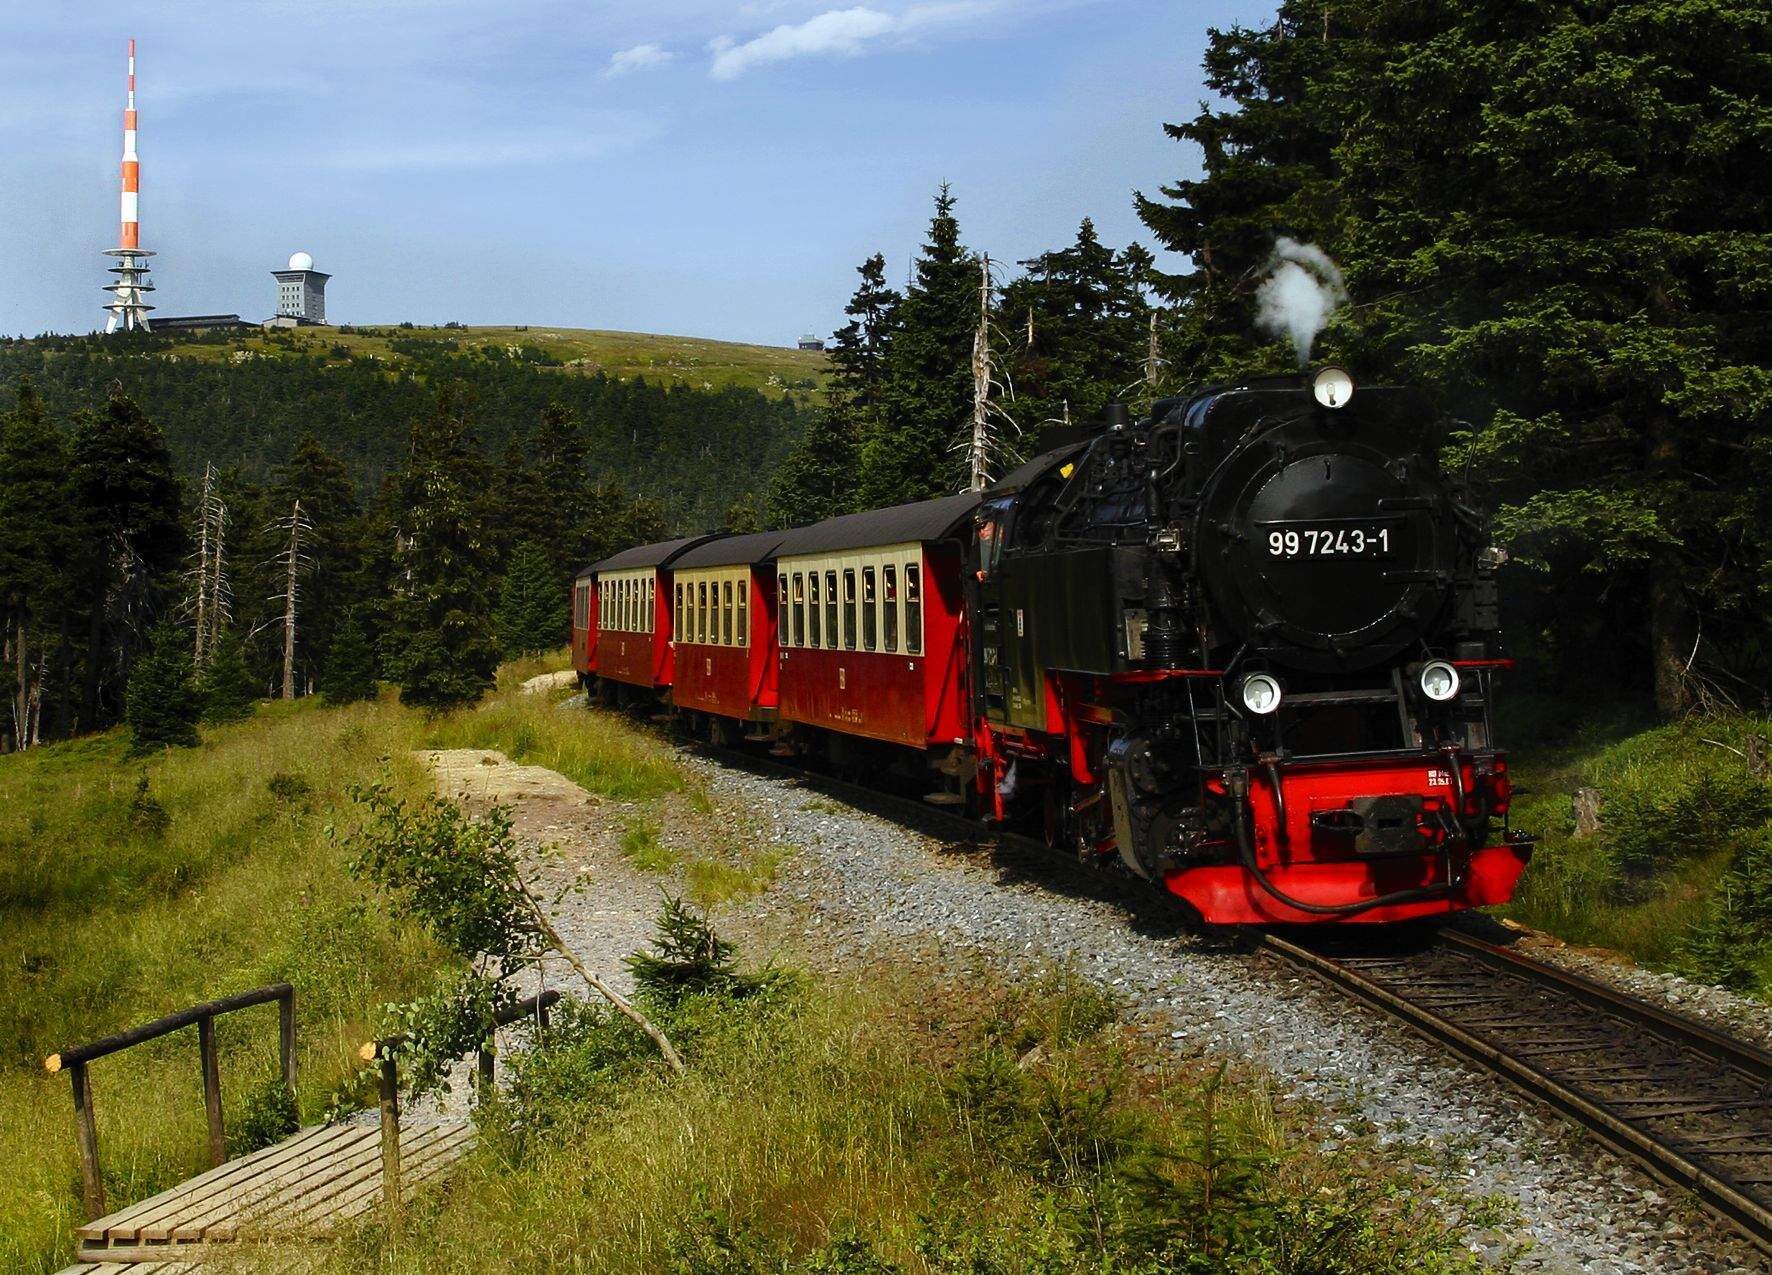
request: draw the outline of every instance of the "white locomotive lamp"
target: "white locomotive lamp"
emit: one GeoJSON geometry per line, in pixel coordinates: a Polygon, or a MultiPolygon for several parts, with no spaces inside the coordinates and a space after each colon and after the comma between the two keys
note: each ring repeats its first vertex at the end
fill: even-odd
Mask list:
{"type": "Polygon", "coordinates": [[[1331,366],[1323,369],[1313,378],[1312,389],[1315,400],[1325,408],[1336,409],[1343,407],[1350,401],[1355,389],[1355,384],[1350,374],[1342,368],[1331,366]]]}

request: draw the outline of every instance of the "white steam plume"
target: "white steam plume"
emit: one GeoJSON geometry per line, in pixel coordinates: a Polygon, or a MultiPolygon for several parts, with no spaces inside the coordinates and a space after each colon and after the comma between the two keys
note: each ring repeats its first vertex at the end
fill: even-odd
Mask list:
{"type": "Polygon", "coordinates": [[[1274,337],[1289,336],[1302,369],[1308,364],[1312,346],[1334,310],[1349,300],[1342,274],[1331,258],[1316,244],[1302,244],[1283,236],[1278,238],[1269,261],[1269,273],[1257,289],[1257,326],[1274,337]]]}

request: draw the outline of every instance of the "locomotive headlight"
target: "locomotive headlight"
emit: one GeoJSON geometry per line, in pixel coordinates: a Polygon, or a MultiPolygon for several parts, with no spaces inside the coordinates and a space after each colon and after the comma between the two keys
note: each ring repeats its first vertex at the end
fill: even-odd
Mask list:
{"type": "Polygon", "coordinates": [[[1445,661],[1435,660],[1423,665],[1419,674],[1420,689],[1427,698],[1436,702],[1447,702],[1457,695],[1460,685],[1459,675],[1455,667],[1445,661]]]}
{"type": "Polygon", "coordinates": [[[1326,408],[1335,409],[1343,407],[1352,397],[1355,387],[1351,375],[1342,368],[1330,366],[1323,369],[1313,378],[1312,385],[1313,396],[1319,404],[1326,408]]]}
{"type": "Polygon", "coordinates": [[[1241,687],[1241,695],[1245,708],[1257,715],[1270,714],[1278,708],[1282,699],[1282,690],[1276,679],[1265,673],[1254,673],[1243,680],[1241,687]]]}

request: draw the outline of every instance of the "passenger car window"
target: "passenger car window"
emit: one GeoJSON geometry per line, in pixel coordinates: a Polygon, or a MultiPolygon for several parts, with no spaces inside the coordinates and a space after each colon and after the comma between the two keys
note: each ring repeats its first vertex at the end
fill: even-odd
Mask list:
{"type": "Polygon", "coordinates": [[[899,622],[899,604],[897,582],[897,566],[886,565],[882,568],[883,648],[886,652],[896,652],[898,648],[899,622]]]}
{"type": "Polygon", "coordinates": [[[788,576],[784,573],[778,576],[778,586],[777,627],[779,644],[783,646],[791,646],[791,636],[788,629],[789,598],[789,585],[788,576]]]}
{"type": "Polygon", "coordinates": [[[843,636],[845,649],[854,650],[856,646],[856,590],[855,569],[846,567],[843,571],[843,636]]]}
{"type": "Polygon", "coordinates": [[[828,648],[835,649],[840,645],[837,578],[835,570],[827,570],[825,574],[826,616],[826,628],[825,643],[828,648]]]}
{"type": "Polygon", "coordinates": [[[808,572],[808,642],[811,647],[816,648],[821,646],[821,632],[820,578],[818,571],[808,572]]]}
{"type": "Polygon", "coordinates": [[[748,646],[748,597],[751,585],[751,578],[748,573],[737,585],[736,604],[736,635],[737,645],[741,647],[748,646]]]}
{"type": "Polygon", "coordinates": [[[722,644],[729,646],[733,644],[733,585],[731,580],[721,582],[722,609],[722,644]]]}
{"type": "Polygon", "coordinates": [[[877,643],[878,617],[877,601],[876,572],[873,566],[863,568],[863,584],[862,613],[864,650],[875,651],[877,643]]]}
{"type": "Polygon", "coordinates": [[[685,584],[681,581],[676,581],[674,587],[673,631],[678,640],[683,640],[685,636],[685,625],[684,600],[685,584]]]}
{"type": "Polygon", "coordinates": [[[905,578],[905,650],[911,654],[919,654],[922,649],[922,615],[920,565],[909,563],[904,566],[905,578]]]}
{"type": "Polygon", "coordinates": [[[795,646],[803,646],[805,642],[804,611],[804,575],[797,572],[793,574],[793,593],[792,622],[793,638],[795,646]]]}

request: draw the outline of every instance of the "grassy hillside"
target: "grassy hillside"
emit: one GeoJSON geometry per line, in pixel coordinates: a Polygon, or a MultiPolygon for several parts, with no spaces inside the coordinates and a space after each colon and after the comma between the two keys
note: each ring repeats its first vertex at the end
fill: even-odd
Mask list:
{"type": "Polygon", "coordinates": [[[212,362],[239,361],[242,353],[253,357],[337,359],[347,356],[375,358],[393,367],[414,367],[417,343],[427,343],[437,352],[462,352],[500,358],[540,358],[536,366],[555,368],[565,374],[604,374],[622,382],[642,378],[652,383],[708,390],[738,387],[773,396],[822,388],[829,364],[821,352],[665,335],[522,325],[498,327],[321,327],[245,335],[222,343],[172,340],[163,352],[164,357],[212,362]]]}
{"type": "MultiPolygon", "coordinates": [[[[301,1118],[319,1120],[337,1088],[357,1075],[355,1047],[377,1030],[377,1006],[424,991],[446,958],[417,932],[392,920],[344,869],[347,855],[330,830],[350,803],[349,788],[390,771],[397,791],[414,795],[431,782],[410,751],[469,733],[482,745],[554,764],[596,792],[647,795],[683,785],[668,749],[613,722],[566,716],[513,688],[528,668],[507,668],[491,709],[429,719],[391,699],[336,709],[313,699],[261,705],[249,722],[205,730],[201,747],[131,760],[121,730],[0,758],[0,1166],[0,1272],[49,1272],[70,1261],[81,1191],[69,1084],[42,1069],[46,1054],[214,997],[285,979],[296,986],[301,1118]]],[[[107,1195],[113,1206],[141,1199],[205,1167],[205,1128],[195,1032],[190,1029],[92,1063],[91,1076],[107,1195]]],[[[246,1132],[276,1073],[276,1012],[267,1006],[220,1019],[221,1081],[230,1135],[246,1132]]]]}

